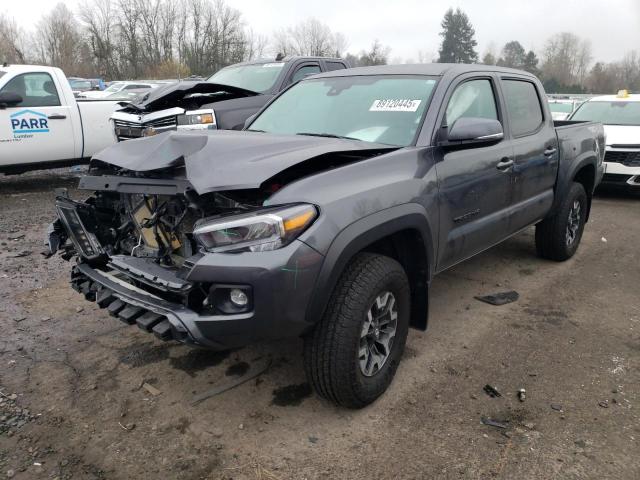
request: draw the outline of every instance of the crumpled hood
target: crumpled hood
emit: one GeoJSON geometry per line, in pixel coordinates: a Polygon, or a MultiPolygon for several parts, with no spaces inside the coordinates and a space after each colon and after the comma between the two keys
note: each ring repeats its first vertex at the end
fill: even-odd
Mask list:
{"type": "Polygon", "coordinates": [[[348,152],[370,152],[372,156],[398,149],[387,145],[351,140],[293,135],[277,135],[254,132],[217,130],[205,132],[190,131],[182,132],[170,132],[152,137],[118,143],[96,154],[93,159],[132,171],[147,172],[184,164],[187,178],[198,194],[214,191],[257,188],[265,181],[287,168],[324,154],[348,152]]]}
{"type": "Polygon", "coordinates": [[[636,146],[640,145],[640,126],[609,125],[604,125],[604,129],[606,134],[606,142],[607,146],[613,145],[620,146],[627,145],[636,146]]]}
{"type": "Polygon", "coordinates": [[[227,85],[205,82],[181,81],[163,87],[159,87],[142,96],[138,102],[129,104],[130,108],[141,111],[152,111],[173,106],[187,95],[194,94],[202,94],[222,92],[240,97],[256,96],[258,93],[240,88],[227,85]]]}

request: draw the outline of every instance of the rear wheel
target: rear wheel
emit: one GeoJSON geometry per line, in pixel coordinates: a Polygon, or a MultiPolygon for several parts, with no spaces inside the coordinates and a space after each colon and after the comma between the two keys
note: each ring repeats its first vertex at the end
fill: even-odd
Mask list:
{"type": "Polygon", "coordinates": [[[385,256],[362,252],[356,256],[347,267],[335,288],[323,317],[312,333],[305,338],[304,360],[307,376],[319,395],[339,405],[351,408],[361,408],[374,401],[387,389],[395,374],[403,352],[408,331],[410,304],[409,283],[403,268],[397,261],[385,256]]]}
{"type": "Polygon", "coordinates": [[[555,215],[539,223],[536,227],[536,246],[538,254],[544,258],[559,261],[567,260],[574,255],[580,243],[586,221],[587,207],[587,196],[583,185],[574,182],[555,215]]]}

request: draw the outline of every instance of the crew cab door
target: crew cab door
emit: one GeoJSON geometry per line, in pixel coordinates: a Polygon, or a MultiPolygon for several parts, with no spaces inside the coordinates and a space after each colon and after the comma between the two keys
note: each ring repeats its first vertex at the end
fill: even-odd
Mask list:
{"type": "Polygon", "coordinates": [[[64,99],[50,74],[46,72],[29,72],[16,75],[1,88],[0,92],[12,92],[22,96],[23,102],[0,111],[0,165],[26,164],[71,159],[75,157],[74,131],[72,121],[72,114],[64,99]]]}
{"type": "Polygon", "coordinates": [[[439,129],[436,136],[434,151],[440,198],[440,214],[438,258],[438,269],[442,270],[479,252],[501,241],[509,235],[508,219],[512,196],[512,177],[513,151],[509,140],[499,139],[491,143],[450,146],[442,146],[442,139],[447,138],[449,130],[462,118],[474,119],[481,118],[500,120],[504,130],[505,123],[495,76],[488,74],[460,76],[450,87],[445,97],[438,121],[439,129]]]}
{"type": "Polygon", "coordinates": [[[543,98],[542,93],[535,82],[525,77],[503,77],[500,81],[507,114],[512,146],[514,150],[512,230],[517,231],[544,217],[551,207],[553,201],[559,158],[559,151],[557,135],[551,118],[545,118],[545,112],[549,111],[542,107],[543,98]]]}

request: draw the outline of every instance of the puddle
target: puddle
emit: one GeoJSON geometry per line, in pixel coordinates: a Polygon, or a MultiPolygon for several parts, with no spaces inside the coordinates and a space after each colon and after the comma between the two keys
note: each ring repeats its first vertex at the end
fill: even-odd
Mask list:
{"type": "Polygon", "coordinates": [[[249,370],[250,366],[247,362],[242,361],[232,365],[228,367],[225,373],[226,376],[241,376],[245,374],[249,370]]]}
{"type": "Polygon", "coordinates": [[[176,369],[181,370],[191,376],[195,376],[195,373],[220,364],[230,355],[230,351],[218,352],[204,349],[195,348],[191,349],[185,354],[179,357],[171,357],[170,360],[171,366],[176,369]]]}
{"type": "Polygon", "coordinates": [[[279,406],[297,406],[301,404],[304,399],[310,397],[312,394],[312,388],[307,382],[302,384],[284,386],[273,390],[273,395],[272,404],[279,406]]]}

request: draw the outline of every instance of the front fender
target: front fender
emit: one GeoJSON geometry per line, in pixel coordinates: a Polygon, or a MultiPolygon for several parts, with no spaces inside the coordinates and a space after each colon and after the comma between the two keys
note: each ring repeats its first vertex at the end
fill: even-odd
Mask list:
{"type": "MultiPolygon", "coordinates": [[[[432,232],[424,207],[415,203],[410,203],[392,207],[367,216],[351,224],[342,230],[335,238],[328,249],[319,274],[315,289],[308,306],[306,316],[309,323],[314,324],[320,320],[324,312],[339,278],[349,262],[356,254],[375,242],[393,234],[405,230],[415,230],[420,233],[426,251],[427,265],[427,277],[425,281],[427,289],[432,277],[435,253],[432,232]]],[[[412,322],[422,328],[426,328],[427,303],[425,294],[424,305],[419,308],[412,308],[412,322]]]]}

